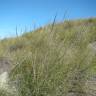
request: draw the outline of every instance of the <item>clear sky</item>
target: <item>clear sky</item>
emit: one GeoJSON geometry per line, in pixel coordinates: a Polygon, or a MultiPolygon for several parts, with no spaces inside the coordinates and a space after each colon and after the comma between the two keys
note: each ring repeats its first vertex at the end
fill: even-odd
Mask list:
{"type": "Polygon", "coordinates": [[[15,30],[17,25],[18,33],[19,34],[20,34],[26,30],[28,31],[33,28],[34,25],[40,27],[38,26],[44,25],[52,21],[56,13],[58,13],[57,19],[61,21],[65,13],[66,13],[65,19],[74,19],[83,18],[96,17],[96,0],[0,0],[0,38],[2,38],[10,36],[15,36],[16,32],[15,30]]]}

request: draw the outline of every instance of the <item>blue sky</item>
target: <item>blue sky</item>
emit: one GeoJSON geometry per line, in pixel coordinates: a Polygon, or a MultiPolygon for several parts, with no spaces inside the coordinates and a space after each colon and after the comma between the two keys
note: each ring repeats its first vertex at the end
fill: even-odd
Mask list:
{"type": "Polygon", "coordinates": [[[0,38],[8,37],[11,36],[15,36],[16,32],[15,31],[16,26],[17,26],[18,32],[18,34],[20,34],[26,30],[28,31],[32,29],[34,25],[38,27],[46,24],[51,22],[53,19],[56,13],[58,13],[57,19],[60,20],[62,20],[63,17],[65,12],[67,12],[66,15],[65,19],[74,19],[83,18],[96,17],[96,0],[0,0],[0,38]]]}

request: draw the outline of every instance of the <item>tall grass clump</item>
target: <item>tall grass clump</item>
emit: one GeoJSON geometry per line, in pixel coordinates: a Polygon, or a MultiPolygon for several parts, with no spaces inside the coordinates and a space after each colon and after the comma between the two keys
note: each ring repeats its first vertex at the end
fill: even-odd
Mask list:
{"type": "MultiPolygon", "coordinates": [[[[33,32],[32,35],[32,40],[31,38],[29,43],[30,47],[31,48],[27,48],[28,46],[25,48],[28,50],[23,50],[24,52],[27,51],[26,54],[22,54],[18,53],[18,58],[16,62],[15,61],[16,64],[12,71],[11,70],[10,77],[13,82],[14,81],[15,86],[17,90],[18,96],[88,96],[86,89],[86,82],[88,78],[91,71],[93,71],[96,64],[96,59],[95,61],[96,56],[91,47],[89,47],[89,44],[94,41],[91,41],[94,36],[87,30],[87,27],[82,27],[80,26],[81,29],[79,31],[76,27],[72,27],[69,29],[65,29],[64,31],[64,25],[60,27],[52,26],[54,28],[49,27],[43,30],[45,32],[33,32]],[[19,58],[20,55],[20,60],[19,58]]],[[[23,38],[27,38],[26,36],[23,38]]]]}

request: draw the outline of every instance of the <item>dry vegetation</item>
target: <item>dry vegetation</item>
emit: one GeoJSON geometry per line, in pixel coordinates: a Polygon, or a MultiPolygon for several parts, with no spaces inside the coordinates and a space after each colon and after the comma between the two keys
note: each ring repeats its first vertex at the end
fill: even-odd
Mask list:
{"type": "Polygon", "coordinates": [[[26,33],[21,36],[16,38],[4,39],[0,41],[0,52],[0,56],[2,57],[6,57],[10,58],[13,62],[12,68],[13,68],[10,72],[9,76],[10,78],[9,85],[11,81],[11,86],[15,86],[16,90],[15,90],[17,94],[15,94],[7,95],[10,94],[5,92],[0,91],[0,96],[30,96],[96,96],[96,87],[92,89],[92,83],[89,87],[89,82],[88,84],[90,78],[95,78],[96,76],[96,45],[92,44],[96,42],[96,19],[94,18],[89,18],[91,19],[72,21],[67,21],[59,23],[57,23],[53,26],[54,25],[49,25],[42,28],[36,30],[32,32],[26,33]]]}

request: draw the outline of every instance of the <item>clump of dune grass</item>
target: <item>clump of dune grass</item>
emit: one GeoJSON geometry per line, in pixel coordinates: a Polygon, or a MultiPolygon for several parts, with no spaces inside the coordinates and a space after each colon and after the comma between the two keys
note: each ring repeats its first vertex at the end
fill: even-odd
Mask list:
{"type": "Polygon", "coordinates": [[[31,38],[30,35],[32,34],[28,35],[24,35],[22,38],[26,39],[30,37],[30,41],[27,41],[30,47],[26,46],[26,50],[23,50],[24,54],[19,51],[18,52],[17,56],[18,56],[15,66],[10,74],[10,76],[11,80],[15,82],[15,85],[19,96],[70,96],[87,96],[86,89],[86,82],[91,72],[93,72],[96,65],[96,59],[95,61],[96,56],[94,52],[92,52],[91,48],[88,47],[91,42],[94,42],[95,36],[94,37],[95,31],[91,32],[87,28],[80,25],[76,27],[75,28],[76,25],[70,28],[68,26],[70,26],[70,22],[68,21],[67,28],[68,29],[63,29],[65,25],[61,26],[59,29],[58,24],[51,27],[49,26],[48,28],[42,29],[42,32],[33,32],[31,38]]]}
{"type": "Polygon", "coordinates": [[[29,96],[88,96],[89,93],[88,93],[87,89],[88,87],[86,83],[92,74],[96,75],[96,53],[93,45],[96,40],[96,20],[94,19],[83,20],[73,21],[67,21],[59,23],[55,23],[56,18],[54,18],[54,21],[52,25],[50,23],[49,25],[39,29],[32,32],[26,33],[19,37],[15,38],[5,39],[0,41],[0,52],[0,56],[8,56],[13,62],[12,69],[9,75],[10,79],[9,85],[16,89],[15,91],[11,89],[11,93],[7,90],[8,91],[3,90],[3,92],[0,88],[0,96],[29,96]],[[17,94],[12,94],[15,93],[17,94]]]}

